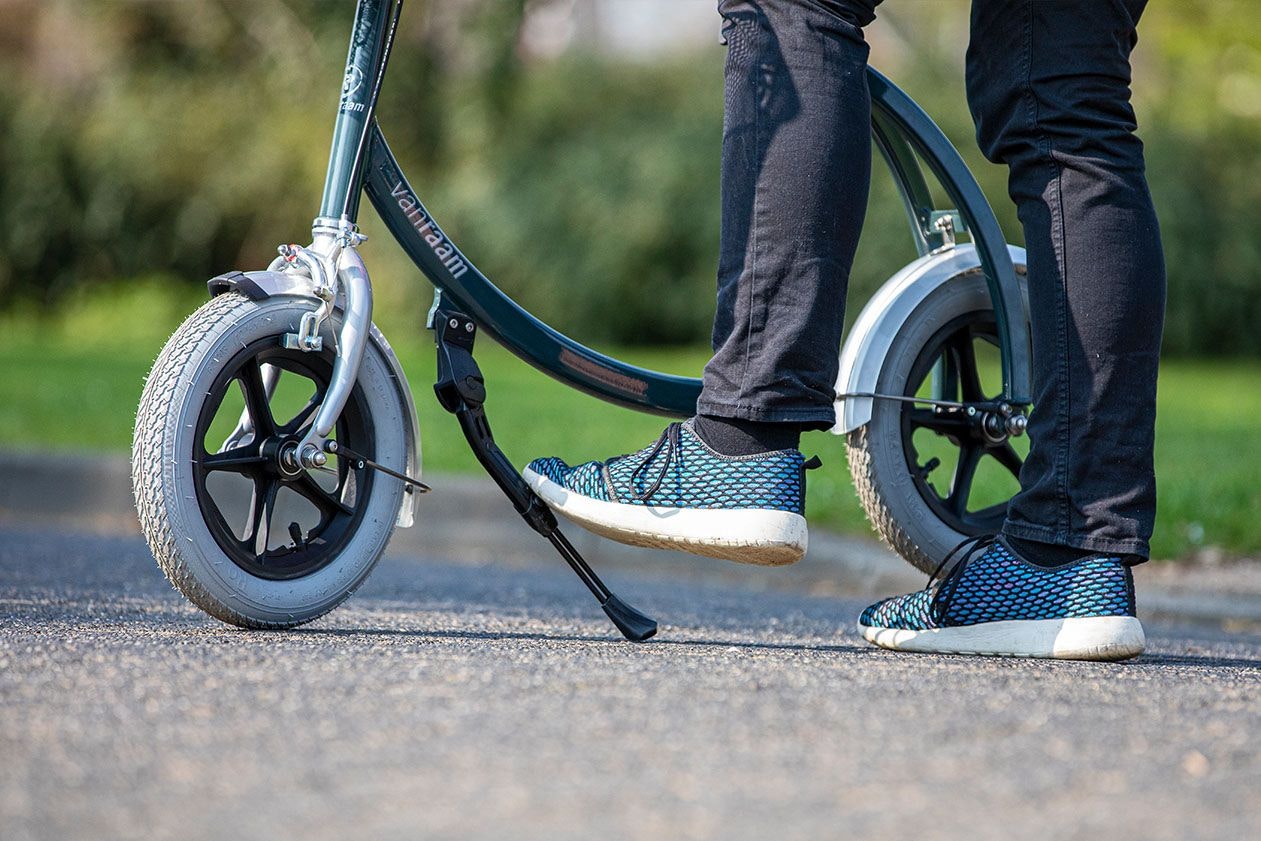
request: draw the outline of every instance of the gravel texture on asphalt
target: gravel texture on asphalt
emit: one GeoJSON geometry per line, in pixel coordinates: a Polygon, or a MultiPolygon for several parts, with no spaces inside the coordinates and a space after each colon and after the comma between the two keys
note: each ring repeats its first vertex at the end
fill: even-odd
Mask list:
{"type": "Polygon", "coordinates": [[[1149,623],[1150,653],[1129,664],[1111,665],[892,654],[868,647],[852,629],[862,602],[742,585],[736,575],[679,579],[650,568],[613,570],[615,590],[663,622],[659,638],[641,646],[620,641],[580,584],[562,565],[501,567],[403,554],[387,556],[362,591],[329,617],[296,632],[243,632],[206,618],[168,588],[139,538],[0,526],[0,836],[4,839],[584,839],[813,839],[834,837],[1200,839],[1261,837],[1261,635],[1149,623]]]}

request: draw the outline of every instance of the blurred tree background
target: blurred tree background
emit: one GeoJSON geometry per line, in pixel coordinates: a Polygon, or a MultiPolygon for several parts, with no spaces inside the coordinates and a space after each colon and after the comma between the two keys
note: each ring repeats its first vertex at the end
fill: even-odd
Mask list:
{"type": "MultiPolygon", "coordinates": [[[[304,240],[318,201],[354,4],[308,0],[110,2],[0,0],[0,307],[35,319],[127,284],[176,289],[188,301],[205,278],[229,268],[263,266],[279,241],[304,240]]],[[[417,189],[465,251],[499,284],[544,318],[588,341],[624,344],[699,343],[709,336],[716,258],[723,49],[717,44],[718,16],[706,38],[676,39],[669,51],[610,50],[601,40],[571,37],[581,0],[409,0],[379,113],[386,132],[417,189]]],[[[1261,355],[1261,19],[1252,0],[1153,3],[1146,13],[1135,59],[1135,99],[1166,239],[1171,287],[1166,352],[1179,355],[1261,355]]],[[[869,32],[874,62],[927,107],[975,167],[1013,242],[1022,239],[1005,195],[1005,175],[976,153],[962,89],[962,56],[968,36],[965,0],[890,0],[869,32]]],[[[913,255],[899,206],[879,168],[850,298],[857,303],[913,255]]],[[[381,321],[395,329],[416,326],[429,294],[365,207],[366,254],[378,283],[381,321]]],[[[675,0],[711,8],[712,0],[675,0]]]]}

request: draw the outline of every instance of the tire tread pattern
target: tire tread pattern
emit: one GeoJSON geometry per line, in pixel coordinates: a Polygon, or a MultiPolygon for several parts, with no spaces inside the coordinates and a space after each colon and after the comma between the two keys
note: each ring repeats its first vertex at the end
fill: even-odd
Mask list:
{"type": "Polygon", "coordinates": [[[886,503],[886,494],[881,491],[879,477],[872,454],[868,424],[848,433],[846,440],[847,459],[854,485],[868,521],[882,541],[891,549],[916,567],[927,573],[931,572],[938,561],[921,548],[906,530],[902,528],[896,515],[886,503]]]}

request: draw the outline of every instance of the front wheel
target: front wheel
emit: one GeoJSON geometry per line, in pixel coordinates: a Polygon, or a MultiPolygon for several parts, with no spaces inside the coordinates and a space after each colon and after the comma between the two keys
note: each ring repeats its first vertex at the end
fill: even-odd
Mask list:
{"type": "MultiPolygon", "coordinates": [[[[994,432],[981,414],[875,398],[870,421],[847,436],[847,456],[859,498],[874,529],[896,552],[925,572],[932,572],[943,556],[966,537],[999,531],[1004,520],[1008,501],[1019,491],[1019,475],[1028,447],[1027,439],[994,432]]],[[[876,393],[912,397],[929,397],[968,404],[989,402],[1001,394],[998,332],[988,286],[979,268],[952,277],[927,296],[899,331],[882,365],[876,393]]],[[[1025,274],[1019,275],[1022,294],[1027,295],[1025,274]]]]}
{"type": "MultiPolygon", "coordinates": [[[[332,350],[310,353],[283,348],[280,337],[296,330],[310,301],[279,297],[256,302],[231,292],[211,300],[188,318],[168,341],[148,377],[137,415],[132,458],[133,488],[141,526],[155,558],[171,583],[195,604],[217,619],[247,628],[285,628],[305,623],[331,610],[352,593],[372,569],[390,538],[405,490],[401,481],[335,457],[320,471],[297,470],[285,456],[305,434],[329,384],[334,362],[332,350]]],[[[405,471],[407,414],[399,399],[386,361],[371,344],[365,353],[356,385],[332,436],[348,448],[396,470],[405,471]]],[[[332,325],[325,323],[324,347],[333,347],[332,325]]]]}

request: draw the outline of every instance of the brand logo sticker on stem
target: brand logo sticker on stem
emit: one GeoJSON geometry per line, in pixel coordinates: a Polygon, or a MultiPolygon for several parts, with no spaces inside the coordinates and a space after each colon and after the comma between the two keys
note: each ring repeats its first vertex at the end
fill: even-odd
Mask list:
{"type": "Polygon", "coordinates": [[[365,76],[363,72],[358,66],[352,64],[347,67],[344,78],[341,97],[341,110],[362,111],[367,107],[364,103],[354,103],[347,101],[359,91],[363,84],[365,76]]]}

